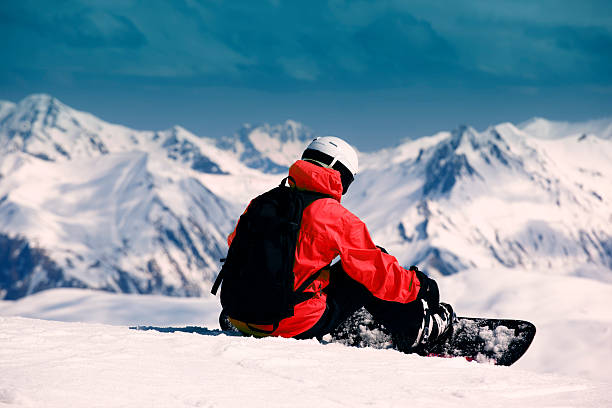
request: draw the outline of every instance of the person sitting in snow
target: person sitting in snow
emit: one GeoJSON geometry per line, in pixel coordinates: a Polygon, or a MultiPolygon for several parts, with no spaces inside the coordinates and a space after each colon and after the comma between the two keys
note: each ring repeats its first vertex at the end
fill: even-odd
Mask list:
{"type": "MultiPolygon", "coordinates": [[[[387,330],[406,352],[418,352],[448,335],[452,330],[453,310],[449,304],[440,303],[437,283],[415,267],[404,269],[395,258],[373,242],[364,222],[341,205],[341,196],[346,193],[359,169],[357,152],[345,141],[336,137],[318,137],[311,142],[302,155],[289,169],[290,186],[295,189],[322,194],[326,197],[315,200],[304,209],[298,235],[293,266],[294,290],[306,294],[293,308],[293,314],[273,324],[258,324],[252,321],[242,321],[224,311],[219,318],[223,330],[237,329],[244,334],[258,336],[279,336],[298,339],[321,338],[337,329],[342,323],[354,317],[363,307],[387,330]],[[330,265],[337,256],[340,261],[330,265]]],[[[224,290],[229,297],[233,288],[224,282],[221,298],[223,303],[224,290]]],[[[236,235],[235,230],[228,238],[229,250],[236,235]]]]}

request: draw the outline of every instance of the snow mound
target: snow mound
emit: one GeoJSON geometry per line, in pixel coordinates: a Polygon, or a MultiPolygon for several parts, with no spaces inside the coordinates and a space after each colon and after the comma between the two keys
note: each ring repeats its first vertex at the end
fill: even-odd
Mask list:
{"type": "Polygon", "coordinates": [[[370,406],[385,407],[413,405],[443,407],[470,406],[611,406],[610,387],[592,382],[554,375],[537,374],[517,369],[471,363],[458,359],[421,358],[389,350],[354,349],[335,344],[322,345],[314,340],[301,341],[275,338],[262,339],[192,334],[133,331],[126,328],[92,324],[54,322],[11,317],[0,319],[0,404],[21,407],[41,406],[54,407],[160,406],[189,407],[199,406],[254,407],[370,406]]]}

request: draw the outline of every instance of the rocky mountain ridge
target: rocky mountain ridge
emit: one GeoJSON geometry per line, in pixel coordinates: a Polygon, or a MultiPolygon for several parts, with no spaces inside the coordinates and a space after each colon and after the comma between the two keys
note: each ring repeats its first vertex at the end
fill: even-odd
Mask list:
{"type": "MultiPolygon", "coordinates": [[[[226,254],[225,238],[249,199],[275,185],[315,134],[294,120],[280,125],[243,126],[233,137],[219,140],[196,136],[178,125],[165,131],[140,131],[104,122],[93,115],[70,108],[49,95],[33,95],[17,103],[0,102],[0,235],[9,250],[0,269],[0,297],[11,299],[56,286],[74,286],[132,293],[157,293],[181,296],[199,296],[207,291],[219,268],[218,259],[226,254]]],[[[365,220],[375,240],[388,249],[405,265],[416,263],[432,274],[452,274],[471,267],[510,269],[550,266],[552,272],[609,280],[612,275],[612,189],[612,144],[605,121],[566,125],[560,138],[552,137],[559,124],[537,120],[522,125],[500,124],[480,132],[466,126],[371,153],[359,153],[362,170],[344,200],[346,206],[365,220]]]]}

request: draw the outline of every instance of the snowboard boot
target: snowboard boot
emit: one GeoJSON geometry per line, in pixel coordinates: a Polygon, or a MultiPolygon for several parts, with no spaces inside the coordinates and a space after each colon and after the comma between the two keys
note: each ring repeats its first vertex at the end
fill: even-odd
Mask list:
{"type": "Polygon", "coordinates": [[[437,312],[433,315],[438,329],[436,336],[432,338],[431,335],[428,344],[430,349],[438,344],[442,344],[452,337],[453,333],[453,325],[457,320],[456,316],[451,306],[446,303],[440,303],[437,312]]]}
{"type": "Polygon", "coordinates": [[[436,346],[442,344],[452,336],[453,330],[453,324],[456,319],[453,309],[449,304],[441,303],[434,308],[429,308],[424,300],[424,316],[421,323],[421,327],[412,346],[412,352],[422,355],[426,355],[432,353],[436,346]]]}

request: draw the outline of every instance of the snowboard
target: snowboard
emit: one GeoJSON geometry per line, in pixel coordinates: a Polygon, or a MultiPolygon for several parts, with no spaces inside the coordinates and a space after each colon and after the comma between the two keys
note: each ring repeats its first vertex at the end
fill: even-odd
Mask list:
{"type": "Polygon", "coordinates": [[[348,346],[361,347],[388,348],[409,353],[413,352],[423,356],[448,358],[459,357],[471,361],[507,366],[511,365],[524,355],[534,338],[537,329],[532,323],[522,320],[458,317],[453,324],[453,330],[451,334],[436,344],[413,351],[405,343],[402,338],[389,334],[381,324],[377,323],[365,309],[361,309],[329,335],[323,337],[323,342],[340,343],[348,346]]]}
{"type": "MultiPolygon", "coordinates": [[[[416,351],[410,349],[402,338],[392,335],[380,324],[376,322],[363,307],[331,333],[318,340],[325,344],[336,343],[354,347],[370,347],[382,349],[393,349],[408,353],[416,353],[426,357],[463,358],[470,361],[508,366],[516,362],[528,349],[536,333],[536,328],[532,323],[521,320],[457,317],[453,325],[452,334],[439,342],[416,351]]],[[[226,330],[212,329],[197,326],[175,327],[136,326],[129,329],[142,330],[150,330],[167,333],[182,332],[213,336],[221,335],[242,336],[242,334],[230,324],[226,330]]]]}

